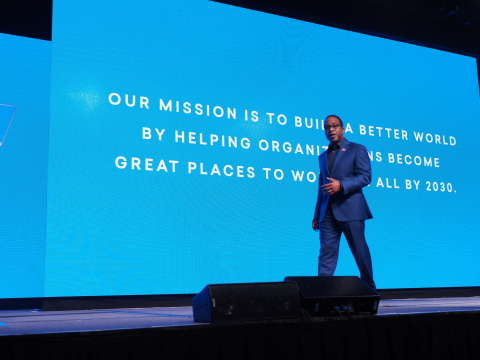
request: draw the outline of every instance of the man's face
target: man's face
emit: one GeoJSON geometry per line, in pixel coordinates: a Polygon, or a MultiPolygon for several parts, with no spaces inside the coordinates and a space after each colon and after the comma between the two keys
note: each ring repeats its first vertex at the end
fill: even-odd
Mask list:
{"type": "Polygon", "coordinates": [[[341,124],[338,118],[334,116],[331,116],[326,119],[324,126],[326,137],[330,142],[336,143],[342,140],[343,139],[344,129],[341,125],[341,124]]]}

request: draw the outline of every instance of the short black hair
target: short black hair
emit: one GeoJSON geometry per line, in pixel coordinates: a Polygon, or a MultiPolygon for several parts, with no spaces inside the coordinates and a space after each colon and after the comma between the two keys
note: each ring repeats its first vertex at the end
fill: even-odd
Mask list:
{"type": "Polygon", "coordinates": [[[332,114],[325,117],[325,122],[327,121],[329,117],[336,117],[339,121],[341,126],[343,127],[343,123],[342,119],[339,116],[332,114]]]}

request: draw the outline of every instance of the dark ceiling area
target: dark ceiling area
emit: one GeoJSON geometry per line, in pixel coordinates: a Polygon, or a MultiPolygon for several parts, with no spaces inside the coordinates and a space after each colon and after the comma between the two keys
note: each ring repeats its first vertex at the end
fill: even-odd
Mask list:
{"type": "Polygon", "coordinates": [[[480,54],[480,0],[213,0],[218,2],[316,23],[407,42],[476,57],[480,54]]]}
{"type": "Polygon", "coordinates": [[[52,34],[52,4],[53,0],[0,0],[0,33],[4,33],[21,36],[29,37],[44,40],[51,40],[52,34]]]}
{"type": "MultiPolygon", "coordinates": [[[[480,56],[480,0],[211,0],[223,3],[316,23],[407,42],[476,57],[480,56]]],[[[52,32],[52,0],[0,0],[0,32],[46,40],[51,40],[52,32]]]]}

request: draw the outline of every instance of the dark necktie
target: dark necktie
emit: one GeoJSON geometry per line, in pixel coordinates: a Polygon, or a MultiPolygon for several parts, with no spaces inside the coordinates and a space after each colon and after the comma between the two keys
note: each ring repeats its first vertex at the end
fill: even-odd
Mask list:
{"type": "Polygon", "coordinates": [[[331,173],[336,156],[337,156],[339,147],[337,143],[330,143],[328,147],[327,156],[327,164],[330,175],[331,173]]]}

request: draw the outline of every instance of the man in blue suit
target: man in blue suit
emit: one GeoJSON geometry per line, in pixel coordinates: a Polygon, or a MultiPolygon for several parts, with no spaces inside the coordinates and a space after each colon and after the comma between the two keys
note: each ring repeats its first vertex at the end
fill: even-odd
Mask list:
{"type": "Polygon", "coordinates": [[[361,279],[374,290],[376,288],[373,278],[373,272],[370,252],[365,239],[365,220],[373,217],[361,189],[371,183],[371,167],[370,160],[365,146],[348,141],[344,136],[343,122],[337,115],[329,115],[325,120],[324,127],[326,136],[330,143],[328,149],[319,156],[320,173],[318,194],[312,228],[320,231],[320,252],[318,270],[319,276],[332,276],[335,271],[338,258],[340,238],[342,233],[344,234],[360,272],[361,279]]]}

